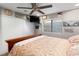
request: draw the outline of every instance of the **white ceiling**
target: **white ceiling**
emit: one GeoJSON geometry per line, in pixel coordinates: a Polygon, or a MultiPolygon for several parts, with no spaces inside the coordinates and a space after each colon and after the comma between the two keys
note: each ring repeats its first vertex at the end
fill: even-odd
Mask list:
{"type": "MultiPolygon", "coordinates": [[[[41,11],[42,11],[46,14],[50,14],[63,11],[72,9],[79,8],[79,6],[75,7],[77,6],[73,6],[77,3],[52,3],[53,7],[51,8],[41,9],[41,11]]],[[[20,6],[18,7],[23,7],[21,6],[26,7],[32,7],[30,3],[0,3],[0,7],[1,7],[13,10],[14,11],[19,12],[25,14],[29,14],[31,10],[27,9],[20,9],[16,8],[16,7],[20,6]],[[27,11],[25,12],[24,10],[25,10],[27,11]]],[[[50,4],[48,3],[38,3],[38,6],[51,5],[51,2],[50,4]]],[[[38,12],[34,12],[33,15],[43,15],[38,12]]]]}

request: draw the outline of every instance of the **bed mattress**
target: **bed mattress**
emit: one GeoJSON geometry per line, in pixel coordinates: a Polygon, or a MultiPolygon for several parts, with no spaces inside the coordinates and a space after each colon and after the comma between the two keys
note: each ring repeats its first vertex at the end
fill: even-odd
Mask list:
{"type": "Polygon", "coordinates": [[[25,40],[14,45],[14,46],[11,51],[10,50],[9,56],[66,56],[68,51],[69,51],[70,45],[69,41],[65,39],[58,38],[54,37],[50,37],[42,35],[43,36],[39,36],[31,39],[25,40]]]}

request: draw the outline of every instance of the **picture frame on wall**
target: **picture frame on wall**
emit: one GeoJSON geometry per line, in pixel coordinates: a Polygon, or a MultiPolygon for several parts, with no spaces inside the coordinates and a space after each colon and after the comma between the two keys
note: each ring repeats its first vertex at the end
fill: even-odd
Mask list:
{"type": "Polygon", "coordinates": [[[4,9],[4,14],[8,16],[12,16],[13,14],[13,12],[12,11],[8,9],[4,9]]]}
{"type": "Polygon", "coordinates": [[[77,21],[63,21],[63,27],[79,27],[79,20],[75,20],[77,21]]]}
{"type": "Polygon", "coordinates": [[[63,26],[64,32],[72,33],[77,32],[74,30],[78,29],[79,25],[79,20],[70,20],[66,21],[63,21],[63,26]]]}

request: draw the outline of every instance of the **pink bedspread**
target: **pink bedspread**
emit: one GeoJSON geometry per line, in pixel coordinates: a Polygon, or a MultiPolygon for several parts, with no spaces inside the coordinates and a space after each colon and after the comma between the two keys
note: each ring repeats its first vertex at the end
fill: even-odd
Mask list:
{"type": "Polygon", "coordinates": [[[66,56],[70,48],[70,44],[68,40],[64,39],[63,39],[52,37],[42,36],[44,37],[42,37],[38,39],[28,43],[21,46],[15,45],[12,49],[9,54],[11,56],[66,56]]]}

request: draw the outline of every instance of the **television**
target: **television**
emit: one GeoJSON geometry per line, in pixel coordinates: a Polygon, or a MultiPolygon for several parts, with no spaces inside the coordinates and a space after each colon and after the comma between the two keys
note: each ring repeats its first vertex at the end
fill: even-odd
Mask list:
{"type": "Polygon", "coordinates": [[[39,29],[39,25],[37,26],[36,24],[35,29],[39,29]]]}
{"type": "Polygon", "coordinates": [[[38,16],[30,16],[30,22],[39,23],[40,23],[40,20],[38,16]]]}

